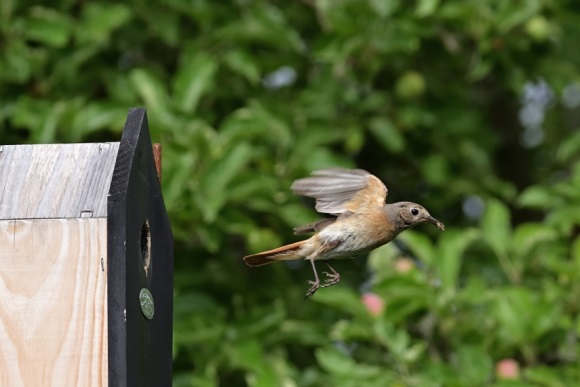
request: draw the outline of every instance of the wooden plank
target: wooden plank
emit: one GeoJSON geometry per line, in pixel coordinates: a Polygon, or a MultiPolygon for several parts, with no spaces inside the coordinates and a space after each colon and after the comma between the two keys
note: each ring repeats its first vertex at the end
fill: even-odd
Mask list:
{"type": "Polygon", "coordinates": [[[106,386],[108,382],[107,285],[107,220],[103,218],[85,218],[81,219],[0,220],[0,386],[32,387],[43,386],[106,386]]]}
{"type": "Polygon", "coordinates": [[[90,217],[105,217],[107,209],[107,197],[118,149],[120,143],[90,143],[86,144],[13,145],[0,147],[0,219],[65,218],[90,217]]]}

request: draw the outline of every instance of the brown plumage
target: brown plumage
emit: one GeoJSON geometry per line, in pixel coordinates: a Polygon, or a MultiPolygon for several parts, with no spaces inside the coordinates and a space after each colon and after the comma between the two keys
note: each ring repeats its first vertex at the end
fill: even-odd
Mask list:
{"type": "Polygon", "coordinates": [[[278,261],[283,260],[290,260],[300,258],[296,255],[300,248],[306,241],[300,241],[295,243],[287,245],[274,249],[259,253],[244,257],[244,261],[250,266],[261,266],[278,261]]]}
{"type": "Polygon", "coordinates": [[[295,234],[315,232],[311,238],[275,249],[243,257],[244,261],[250,266],[260,266],[283,260],[306,259],[310,261],[316,280],[308,282],[311,286],[305,297],[311,296],[318,288],[332,285],[340,281],[340,275],[325,261],[329,259],[353,257],[372,250],[391,241],[401,232],[423,222],[429,222],[436,225],[440,230],[444,230],[444,225],[429,214],[427,210],[420,205],[410,202],[402,202],[386,205],[387,188],[378,178],[364,170],[325,169],[314,171],[310,177],[296,180],[291,188],[296,194],[316,199],[316,210],[333,216],[294,229],[295,234]],[[323,272],[327,277],[321,285],[314,261],[323,260],[331,272],[323,272]]]}

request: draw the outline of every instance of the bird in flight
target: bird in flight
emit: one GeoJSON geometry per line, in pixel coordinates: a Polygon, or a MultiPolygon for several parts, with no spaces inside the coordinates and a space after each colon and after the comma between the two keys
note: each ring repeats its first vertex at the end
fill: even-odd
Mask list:
{"type": "Polygon", "coordinates": [[[362,169],[350,170],[334,168],[313,171],[310,176],[295,181],[291,187],[295,194],[316,199],[315,211],[331,216],[294,229],[295,234],[315,233],[311,238],[271,250],[246,256],[242,259],[251,267],[260,266],[279,261],[303,259],[310,261],[314,274],[314,280],[308,282],[311,286],[306,293],[306,297],[312,296],[319,288],[333,285],[340,281],[340,274],[329,265],[328,260],[353,257],[370,251],[391,241],[401,232],[422,223],[427,222],[434,224],[441,230],[445,229],[444,224],[431,216],[423,206],[410,202],[386,203],[388,191],[385,185],[377,177],[362,169]],[[330,271],[322,273],[327,277],[321,282],[315,265],[315,261],[323,261],[330,271]]]}

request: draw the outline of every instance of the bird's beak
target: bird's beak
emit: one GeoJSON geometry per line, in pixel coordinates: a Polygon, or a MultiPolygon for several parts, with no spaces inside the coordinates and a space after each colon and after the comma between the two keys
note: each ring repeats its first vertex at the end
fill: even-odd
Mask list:
{"type": "Polygon", "coordinates": [[[431,216],[429,216],[425,218],[426,221],[431,223],[437,226],[439,230],[444,231],[445,229],[445,228],[444,224],[431,216]]]}

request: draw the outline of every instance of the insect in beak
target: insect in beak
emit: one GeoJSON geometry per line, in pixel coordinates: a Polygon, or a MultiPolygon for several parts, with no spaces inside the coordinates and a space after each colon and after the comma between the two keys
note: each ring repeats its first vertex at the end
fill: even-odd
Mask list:
{"type": "Polygon", "coordinates": [[[444,231],[445,229],[445,228],[444,224],[431,216],[429,216],[425,218],[426,221],[431,223],[437,226],[439,230],[444,231]]]}

